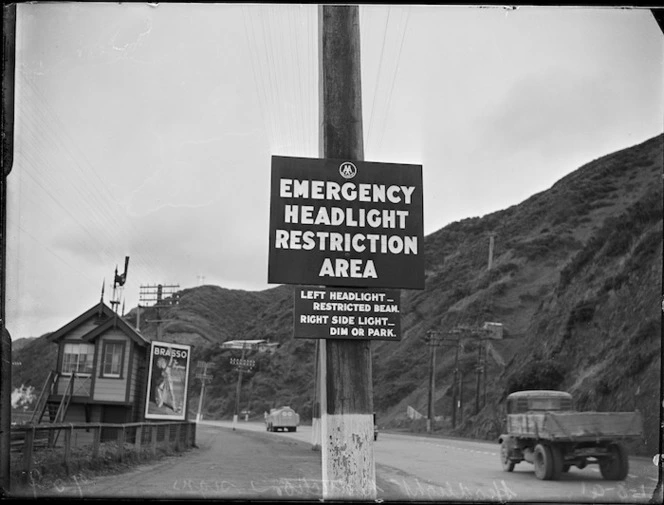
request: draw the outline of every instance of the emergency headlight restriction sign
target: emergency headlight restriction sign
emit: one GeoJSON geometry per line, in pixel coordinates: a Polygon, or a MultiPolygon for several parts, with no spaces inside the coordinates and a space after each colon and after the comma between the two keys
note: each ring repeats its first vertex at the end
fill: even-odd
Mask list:
{"type": "Polygon", "coordinates": [[[422,166],[337,159],[321,159],[272,156],[268,282],[274,283],[378,288],[424,289],[423,214],[422,166]]]}

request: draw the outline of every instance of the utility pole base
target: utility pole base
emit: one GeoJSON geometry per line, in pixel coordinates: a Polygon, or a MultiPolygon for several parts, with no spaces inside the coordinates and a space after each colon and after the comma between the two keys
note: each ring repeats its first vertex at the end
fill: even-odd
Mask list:
{"type": "Polygon", "coordinates": [[[321,422],[320,418],[313,418],[312,421],[312,450],[317,451],[321,451],[321,422]]]}
{"type": "Polygon", "coordinates": [[[375,476],[374,448],[373,443],[374,426],[372,414],[344,414],[342,415],[325,415],[323,421],[326,425],[323,431],[329,438],[323,442],[326,446],[322,453],[323,487],[323,499],[360,500],[376,500],[377,494],[375,476]]]}

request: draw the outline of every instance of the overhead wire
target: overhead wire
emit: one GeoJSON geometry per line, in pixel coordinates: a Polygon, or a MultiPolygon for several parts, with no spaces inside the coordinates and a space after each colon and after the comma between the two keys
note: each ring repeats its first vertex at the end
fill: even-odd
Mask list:
{"type": "MultiPolygon", "coordinates": [[[[75,169],[80,177],[72,177],[68,182],[74,186],[82,199],[88,201],[87,213],[93,212],[101,222],[103,230],[111,229],[115,230],[115,235],[111,237],[112,243],[119,243],[119,237],[132,236],[137,243],[154,258],[154,249],[158,252],[159,248],[145,240],[145,234],[138,231],[130,219],[121,219],[125,214],[124,209],[119,208],[115,199],[108,188],[108,184],[99,174],[93,164],[89,162],[82,151],[78,148],[76,156],[70,146],[77,145],[69,134],[68,130],[59,116],[49,105],[47,100],[35,85],[29,81],[26,76],[25,81],[36,94],[39,99],[32,102],[45,113],[44,117],[48,117],[51,121],[42,121],[46,131],[54,136],[54,144],[58,149],[62,149],[64,153],[72,162],[71,166],[75,169]],[[85,162],[86,168],[83,168],[80,158],[85,162]],[[85,188],[80,187],[79,181],[85,184],[85,188]],[[88,176],[92,174],[92,179],[88,176]]],[[[134,259],[133,266],[151,271],[151,265],[139,253],[134,259]]]]}
{"type": "Polygon", "coordinates": [[[374,115],[376,111],[376,99],[378,95],[378,88],[381,77],[381,71],[384,58],[384,52],[386,44],[386,41],[391,10],[391,6],[388,6],[382,42],[379,59],[378,69],[376,74],[371,111],[370,110],[369,126],[366,133],[367,143],[371,137],[374,115]]]}
{"type": "Polygon", "coordinates": [[[399,64],[404,44],[407,28],[410,16],[410,6],[406,6],[406,19],[401,30],[401,39],[397,56],[395,60],[394,70],[392,76],[390,88],[388,95],[387,104],[385,108],[385,119],[382,124],[382,127],[377,146],[379,150],[382,146],[383,139],[388,121],[387,120],[391,107],[392,98],[395,84],[398,73],[399,64]]]}
{"type": "MultiPolygon", "coordinates": [[[[22,152],[24,165],[19,173],[24,173],[62,210],[66,212],[70,219],[92,240],[81,244],[81,239],[77,242],[82,250],[90,250],[90,245],[97,244],[94,251],[101,261],[118,264],[118,258],[109,245],[121,242],[120,237],[127,237],[127,230],[132,228],[125,222],[120,222],[103,193],[106,188],[103,181],[94,170],[83,170],[80,161],[68,146],[73,143],[62,136],[67,133],[62,122],[47,104],[47,100],[27,77],[22,74],[23,91],[28,90],[33,94],[20,101],[18,113],[26,135],[21,137],[24,145],[30,148],[22,152]],[[67,212],[55,191],[61,189],[63,183],[78,196],[67,203],[71,210],[67,212]],[[63,155],[60,159],[70,161],[63,167],[62,160],[57,167],[53,166],[53,152],[61,151],[63,155]],[[77,207],[81,216],[85,215],[94,228],[72,215],[77,207]],[[98,181],[102,184],[93,184],[94,178],[89,177],[90,173],[96,174],[98,181]],[[51,147],[48,155],[45,150],[47,146],[51,147]],[[60,135],[54,126],[59,126],[60,135]],[[83,180],[87,186],[81,186],[83,180]]],[[[140,255],[133,255],[132,270],[139,273],[152,270],[140,255]]],[[[25,191],[22,191],[18,207],[25,198],[25,191]]],[[[46,214],[45,219],[52,218],[46,214]]]]}

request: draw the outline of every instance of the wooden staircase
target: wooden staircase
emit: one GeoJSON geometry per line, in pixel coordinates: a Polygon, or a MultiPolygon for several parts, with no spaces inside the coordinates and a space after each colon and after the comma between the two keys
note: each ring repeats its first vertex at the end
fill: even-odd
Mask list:
{"type": "Polygon", "coordinates": [[[52,395],[59,373],[55,371],[50,371],[48,376],[42,389],[33,412],[32,418],[29,420],[30,424],[40,424],[48,405],[48,398],[52,395]]]}
{"type": "Polygon", "coordinates": [[[67,384],[65,391],[59,403],[54,403],[48,399],[53,395],[57,379],[63,375],[55,371],[50,371],[38,399],[29,424],[40,424],[48,408],[51,413],[53,408],[57,405],[57,409],[54,416],[49,415],[49,419],[54,423],[61,423],[63,422],[73,394],[76,374],[72,373],[67,384]]]}

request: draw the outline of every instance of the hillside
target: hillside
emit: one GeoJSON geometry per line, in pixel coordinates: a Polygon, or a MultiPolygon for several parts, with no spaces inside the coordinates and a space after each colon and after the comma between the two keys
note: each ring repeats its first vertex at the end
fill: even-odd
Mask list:
{"type": "MultiPolygon", "coordinates": [[[[463,414],[455,431],[450,424],[454,351],[449,346],[437,349],[435,413],[442,418],[436,429],[463,435],[494,439],[500,433],[504,397],[513,390],[527,388],[562,388],[574,393],[582,410],[639,410],[644,413],[647,434],[643,443],[633,449],[649,453],[657,452],[661,355],[660,292],[662,273],[662,147],[663,135],[590,162],[543,191],[510,208],[481,217],[474,217],[450,224],[424,238],[426,288],[421,291],[402,291],[402,341],[398,342],[372,341],[374,402],[381,427],[412,427],[405,414],[408,406],[427,413],[429,349],[423,340],[428,330],[448,331],[459,325],[481,326],[486,321],[502,323],[505,338],[492,341],[484,380],[480,380],[480,411],[476,412],[478,346],[469,340],[460,354],[459,368],[463,381],[463,414]],[[488,270],[489,234],[495,235],[492,268],[488,270]]],[[[266,339],[282,344],[274,356],[255,355],[256,371],[244,375],[240,405],[258,416],[273,406],[291,405],[307,420],[311,415],[315,341],[292,338],[293,286],[282,286],[259,292],[228,290],[214,285],[182,290],[178,304],[161,311],[163,339],[194,344],[193,358],[215,362],[214,378],[206,393],[206,416],[228,417],[233,414],[237,376],[229,365],[230,352],[219,349],[217,343],[233,339],[266,339]]],[[[156,335],[155,312],[141,311],[141,332],[156,335]]],[[[16,359],[43,351],[43,336],[17,350],[16,359]]],[[[197,409],[198,381],[193,381],[190,408],[197,409]]],[[[126,318],[136,323],[135,309],[126,318]]],[[[29,373],[13,384],[29,381],[29,373]]]]}

